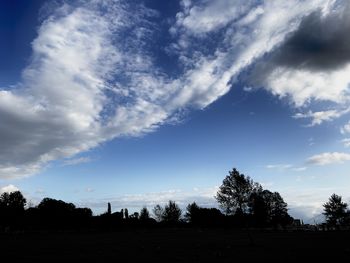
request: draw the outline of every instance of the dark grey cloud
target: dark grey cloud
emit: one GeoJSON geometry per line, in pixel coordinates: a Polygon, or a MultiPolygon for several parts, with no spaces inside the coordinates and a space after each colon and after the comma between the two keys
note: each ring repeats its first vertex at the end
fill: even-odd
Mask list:
{"type": "Polygon", "coordinates": [[[315,12],[304,18],[297,31],[290,35],[287,40],[275,53],[272,57],[272,61],[278,65],[296,68],[302,68],[317,71],[326,71],[340,68],[350,62],[350,15],[349,8],[347,7],[339,14],[333,14],[323,17],[321,12],[315,12]]]}
{"type": "Polygon", "coordinates": [[[316,11],[303,18],[298,28],[287,36],[282,44],[271,52],[262,57],[255,65],[253,65],[248,77],[250,82],[254,84],[263,83],[267,76],[275,69],[279,67],[289,68],[292,70],[298,69],[313,72],[325,72],[338,70],[350,63],[350,3],[346,3],[342,2],[338,9],[334,10],[327,14],[323,14],[321,10],[316,11]]]}

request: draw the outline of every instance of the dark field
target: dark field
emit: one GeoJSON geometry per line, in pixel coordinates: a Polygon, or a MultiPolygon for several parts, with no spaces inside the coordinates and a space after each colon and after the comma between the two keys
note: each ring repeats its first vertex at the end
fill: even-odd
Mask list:
{"type": "Polygon", "coordinates": [[[138,261],[155,262],[243,262],[249,261],[263,262],[314,262],[319,260],[333,262],[349,262],[350,256],[350,232],[277,232],[251,231],[252,243],[247,232],[238,230],[210,229],[188,229],[184,228],[174,229],[123,230],[110,232],[50,233],[30,233],[0,234],[1,255],[2,259],[8,258],[11,262],[59,262],[76,261],[105,262],[111,260],[110,262],[134,262],[138,261]]]}

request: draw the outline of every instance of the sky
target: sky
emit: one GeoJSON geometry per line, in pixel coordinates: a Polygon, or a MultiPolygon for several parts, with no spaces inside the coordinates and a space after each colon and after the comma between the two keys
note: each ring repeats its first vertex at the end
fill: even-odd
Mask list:
{"type": "Polygon", "coordinates": [[[313,222],[321,220],[322,206],[334,192],[350,203],[350,150],[350,97],[349,93],[350,73],[350,3],[345,0],[293,0],[289,1],[237,0],[132,0],[82,0],[78,1],[50,0],[3,0],[0,5],[0,192],[20,190],[32,206],[46,196],[92,208],[95,214],[105,212],[109,201],[114,212],[126,207],[133,211],[174,200],[183,207],[194,200],[201,206],[216,207],[215,193],[230,170],[235,168],[270,190],[279,192],[287,203],[292,216],[313,222]]]}

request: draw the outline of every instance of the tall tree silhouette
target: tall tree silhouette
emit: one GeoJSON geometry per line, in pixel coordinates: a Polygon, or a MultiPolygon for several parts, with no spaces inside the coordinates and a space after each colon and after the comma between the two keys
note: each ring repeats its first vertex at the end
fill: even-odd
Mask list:
{"type": "Polygon", "coordinates": [[[250,177],[240,173],[234,168],[224,180],[217,193],[216,199],[227,214],[242,214],[248,212],[248,208],[250,196],[253,192],[261,188],[261,186],[253,181],[250,177]]]}
{"type": "Polygon", "coordinates": [[[286,203],[278,192],[274,192],[270,200],[272,201],[271,206],[270,204],[271,210],[271,220],[274,225],[279,225],[277,224],[284,225],[291,223],[291,218],[288,214],[287,203],[286,203]]]}
{"type": "Polygon", "coordinates": [[[188,204],[188,206],[186,208],[185,218],[188,222],[193,223],[194,223],[198,222],[200,215],[200,207],[195,203],[197,202],[192,202],[194,203],[188,204]]]}
{"type": "Polygon", "coordinates": [[[165,204],[163,215],[162,217],[164,222],[173,223],[174,223],[178,222],[181,216],[182,212],[178,205],[173,201],[170,200],[166,206],[165,204]]]}
{"type": "Polygon", "coordinates": [[[140,212],[139,220],[140,219],[142,221],[146,221],[150,219],[150,217],[148,209],[145,207],[143,207],[140,212]]]}
{"type": "Polygon", "coordinates": [[[332,226],[338,226],[343,224],[346,219],[347,215],[347,204],[342,201],[342,197],[333,193],[329,199],[329,201],[324,204],[323,203],[324,210],[323,214],[325,215],[327,223],[328,224],[332,226]]]}

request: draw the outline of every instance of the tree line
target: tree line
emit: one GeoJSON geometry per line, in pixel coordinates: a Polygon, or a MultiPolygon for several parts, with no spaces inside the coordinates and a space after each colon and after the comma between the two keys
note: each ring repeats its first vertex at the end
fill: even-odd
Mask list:
{"type": "MultiPolygon", "coordinates": [[[[215,197],[221,209],[200,207],[195,202],[188,204],[184,212],[177,203],[171,200],[163,206],[157,204],[152,210],[152,214],[145,206],[138,212],[130,214],[127,208],[112,213],[111,203],[107,203],[107,211],[94,217],[90,208],[78,208],[74,204],[50,198],[45,198],[36,206],[26,208],[26,200],[20,191],[0,194],[0,228],[5,229],[19,228],[24,229],[39,229],[46,228],[50,229],[85,228],[107,228],[125,226],[156,226],[181,225],[196,226],[258,227],[285,227],[293,224],[294,219],[288,214],[288,207],[286,203],[278,192],[272,192],[262,187],[259,183],[255,182],[248,176],[243,175],[234,167],[224,179],[215,197]]],[[[336,227],[344,225],[350,225],[350,214],[346,203],[342,202],[340,195],[333,194],[324,205],[324,214],[328,225],[336,227]]]]}

